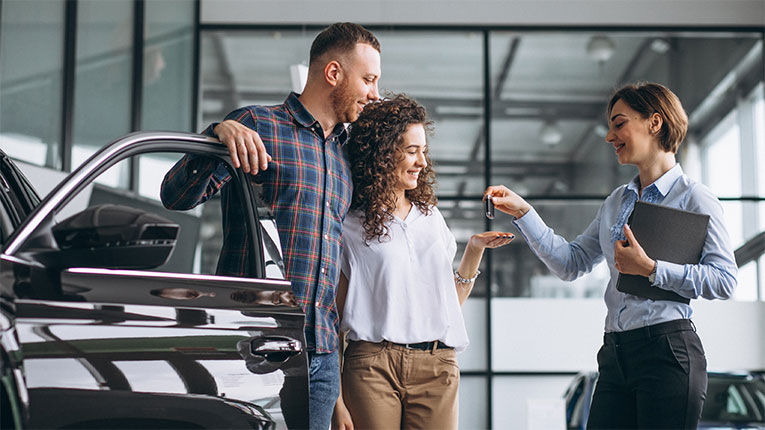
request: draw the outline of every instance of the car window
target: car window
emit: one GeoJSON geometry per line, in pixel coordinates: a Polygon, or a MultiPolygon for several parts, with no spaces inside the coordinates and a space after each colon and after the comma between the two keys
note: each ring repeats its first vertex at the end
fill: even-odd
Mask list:
{"type": "Polygon", "coordinates": [[[3,189],[0,193],[0,201],[2,201],[2,204],[0,204],[0,247],[5,244],[5,239],[14,229],[13,225],[6,209],[6,197],[5,192],[3,189]]]}
{"type": "Polygon", "coordinates": [[[26,217],[39,202],[39,199],[29,183],[6,155],[0,151],[0,244],[4,244],[5,240],[26,217]]]}
{"type": "Polygon", "coordinates": [[[709,376],[707,395],[702,414],[702,421],[719,422],[761,422],[765,420],[765,381],[755,378],[709,376]]]}
{"type": "MultiPolygon", "coordinates": [[[[192,209],[183,211],[166,209],[160,200],[160,188],[165,174],[185,154],[170,152],[161,152],[141,155],[125,159],[100,174],[93,182],[85,198],[73,199],[58,211],[55,220],[57,224],[64,222],[66,218],[87,209],[103,205],[114,205],[125,206],[158,216],[180,227],[175,247],[166,263],[150,270],[176,273],[215,274],[222,248],[224,235],[222,217],[220,192],[204,203],[192,209]],[[113,186],[110,178],[132,165],[143,167],[136,179],[138,193],[113,186]]],[[[239,195],[244,192],[239,182],[234,179],[227,186],[235,187],[239,195]]],[[[232,200],[231,205],[241,205],[243,198],[232,200]]]]}

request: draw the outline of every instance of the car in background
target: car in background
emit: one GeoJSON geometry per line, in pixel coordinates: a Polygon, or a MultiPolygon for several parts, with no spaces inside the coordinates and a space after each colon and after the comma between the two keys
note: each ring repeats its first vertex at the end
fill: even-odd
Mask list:
{"type": "MultiPolygon", "coordinates": [[[[703,429],[754,429],[765,430],[765,372],[761,371],[753,372],[708,372],[708,381],[707,394],[698,428],[703,429]]],[[[566,423],[568,430],[585,429],[595,385],[598,377],[598,372],[583,372],[576,375],[564,394],[566,411],[566,423]]]]}
{"type": "MultiPolygon", "coordinates": [[[[132,133],[100,149],[42,199],[15,163],[0,150],[0,428],[260,428],[308,428],[308,369],[303,330],[304,315],[284,277],[276,231],[266,209],[258,205],[257,188],[241,170],[234,168],[225,148],[216,140],[191,133],[132,133]],[[216,276],[215,265],[224,233],[209,227],[220,223],[220,202],[214,199],[192,214],[168,211],[157,201],[115,185],[115,178],[127,177],[140,165],[146,175],[160,178],[174,162],[189,152],[221,161],[231,173],[249,242],[243,257],[250,261],[248,277],[216,276]]],[[[148,184],[158,193],[159,179],[148,184]]]]}

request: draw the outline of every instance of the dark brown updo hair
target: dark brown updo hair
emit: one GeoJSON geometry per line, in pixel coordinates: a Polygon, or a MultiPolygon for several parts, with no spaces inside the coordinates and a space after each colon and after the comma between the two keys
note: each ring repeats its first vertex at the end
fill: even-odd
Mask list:
{"type": "MultiPolygon", "coordinates": [[[[358,119],[350,127],[350,134],[346,149],[352,173],[353,189],[351,209],[361,210],[364,214],[362,225],[365,231],[365,243],[375,239],[379,241],[388,236],[388,223],[393,220],[393,216],[396,206],[393,190],[398,180],[394,173],[398,163],[404,158],[403,147],[403,136],[411,125],[423,125],[427,136],[432,134],[432,122],[427,117],[426,109],[414,100],[403,94],[396,94],[378,102],[368,104],[363,110],[358,119]]],[[[425,153],[426,165],[419,174],[416,188],[405,192],[405,196],[422,212],[428,215],[437,201],[434,190],[435,175],[427,149],[425,153]]]]}
{"type": "Polygon", "coordinates": [[[654,113],[658,113],[662,118],[663,122],[660,130],[656,136],[662,149],[667,152],[677,153],[679,146],[685,138],[688,126],[688,117],[678,97],[669,89],[659,83],[637,83],[624,86],[613,94],[608,104],[607,117],[609,121],[613,107],[618,100],[622,100],[645,119],[654,113]]]}

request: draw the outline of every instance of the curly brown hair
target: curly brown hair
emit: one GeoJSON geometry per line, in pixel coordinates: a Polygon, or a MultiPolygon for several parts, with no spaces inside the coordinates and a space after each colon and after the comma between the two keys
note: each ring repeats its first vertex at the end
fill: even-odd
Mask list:
{"type": "MultiPolygon", "coordinates": [[[[389,237],[387,224],[393,220],[396,204],[393,191],[398,179],[393,174],[399,162],[404,160],[403,145],[403,136],[411,125],[421,124],[428,135],[432,134],[432,122],[428,118],[424,107],[404,94],[397,94],[380,101],[369,104],[364,108],[358,119],[351,125],[349,138],[346,148],[352,174],[354,189],[350,208],[364,211],[365,243],[375,239],[381,242],[383,237],[389,237]]],[[[420,171],[415,189],[405,191],[405,195],[421,212],[428,214],[437,202],[434,187],[436,181],[432,163],[426,149],[425,153],[426,167],[420,171]]]]}

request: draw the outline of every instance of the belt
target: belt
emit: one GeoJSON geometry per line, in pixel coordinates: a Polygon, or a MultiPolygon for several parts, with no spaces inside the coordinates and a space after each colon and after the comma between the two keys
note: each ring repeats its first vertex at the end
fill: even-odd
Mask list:
{"type": "Polygon", "coordinates": [[[695,326],[690,319],[680,319],[620,332],[610,332],[604,334],[604,343],[609,344],[622,344],[642,340],[646,340],[666,334],[683,331],[695,331],[695,326]]]}
{"type": "Polygon", "coordinates": [[[389,344],[405,348],[406,349],[413,349],[427,351],[431,351],[435,349],[454,349],[440,341],[432,341],[430,342],[426,342],[403,344],[391,342],[388,342],[389,344]]]}

